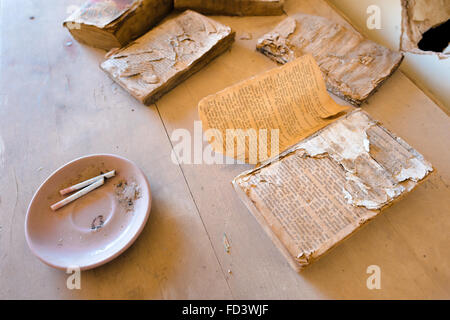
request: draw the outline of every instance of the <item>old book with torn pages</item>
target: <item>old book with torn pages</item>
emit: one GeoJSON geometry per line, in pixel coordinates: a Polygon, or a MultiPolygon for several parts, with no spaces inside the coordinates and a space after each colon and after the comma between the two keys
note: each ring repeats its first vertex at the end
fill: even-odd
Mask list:
{"type": "Polygon", "coordinates": [[[331,124],[315,134],[282,153],[279,158],[264,163],[256,169],[243,173],[233,180],[233,184],[241,198],[294,268],[298,271],[309,265],[379,214],[382,210],[411,190],[432,171],[431,165],[416,151],[406,143],[379,125],[364,112],[357,110],[331,124]]]}
{"type": "Polygon", "coordinates": [[[258,50],[279,63],[283,64],[305,54],[312,54],[318,63],[325,79],[328,90],[353,104],[358,106],[374,92],[399,66],[403,58],[403,53],[390,50],[367,39],[358,33],[325,18],[306,14],[296,14],[285,19],[276,28],[259,39],[257,45],[258,50]]]}
{"type": "Polygon", "coordinates": [[[76,40],[91,46],[107,50],[121,47],[142,35],[166,16],[171,10],[173,6],[173,0],[90,0],[72,13],[64,22],[63,24],[71,33],[76,40]]]}
{"type": "Polygon", "coordinates": [[[181,10],[190,9],[206,14],[226,15],[249,16],[259,16],[282,15],[283,13],[284,0],[174,0],[175,9],[181,10]]]}
{"type": "Polygon", "coordinates": [[[239,196],[293,267],[298,271],[312,263],[379,214],[384,209],[409,192],[432,172],[432,166],[415,150],[405,142],[381,126],[366,113],[359,109],[342,107],[335,103],[328,94],[319,67],[311,55],[306,55],[282,66],[271,70],[202,100],[199,106],[200,117],[206,130],[216,129],[210,143],[215,151],[224,153],[231,157],[247,159],[242,152],[227,152],[223,150],[240,150],[239,146],[227,147],[229,143],[242,143],[246,154],[251,154],[253,148],[245,140],[253,140],[249,131],[256,130],[258,154],[271,139],[261,139],[259,133],[267,129],[278,130],[278,146],[269,148],[271,157],[253,169],[243,173],[233,180],[233,185],[239,196]],[[226,128],[240,129],[236,139],[227,142],[220,138],[226,128]],[[281,153],[273,152],[279,149],[281,153]]]}
{"type": "Polygon", "coordinates": [[[234,40],[235,34],[231,28],[193,11],[188,10],[182,14],[163,23],[129,45],[119,50],[113,50],[107,56],[107,60],[102,63],[101,67],[114,80],[138,100],[148,105],[154,102],[167,92],[201,68],[230,47],[234,40]]]}

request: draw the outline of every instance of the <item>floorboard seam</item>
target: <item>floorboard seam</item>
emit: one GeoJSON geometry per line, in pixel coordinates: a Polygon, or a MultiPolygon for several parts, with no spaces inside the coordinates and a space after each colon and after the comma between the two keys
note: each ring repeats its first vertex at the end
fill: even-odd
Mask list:
{"type": "MultiPolygon", "coordinates": [[[[190,186],[183,169],[177,158],[177,163],[181,171],[182,175],[190,194],[192,200],[194,204],[199,217],[201,222],[203,226],[209,241],[215,257],[218,263],[222,273],[224,279],[226,283],[232,298],[234,299],[234,296],[223,267],[217,254],[208,231],[205,223],[202,217],[194,196],[191,190],[190,186]]],[[[171,140],[166,126],[158,107],[156,103],[154,103],[156,109],[160,118],[162,124],[172,149],[173,151],[173,145],[171,140]]]]}

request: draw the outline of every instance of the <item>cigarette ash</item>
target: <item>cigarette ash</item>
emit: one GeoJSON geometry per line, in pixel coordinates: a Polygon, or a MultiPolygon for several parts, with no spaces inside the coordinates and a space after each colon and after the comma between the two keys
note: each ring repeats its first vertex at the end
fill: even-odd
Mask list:
{"type": "Polygon", "coordinates": [[[102,215],[100,215],[93,219],[91,226],[91,230],[96,231],[102,228],[104,224],[104,216],[102,215]]]}
{"type": "Polygon", "coordinates": [[[116,186],[115,190],[115,194],[117,198],[120,205],[125,208],[127,212],[134,210],[134,206],[137,199],[141,198],[141,191],[139,187],[135,181],[131,181],[121,180],[116,186]]]}

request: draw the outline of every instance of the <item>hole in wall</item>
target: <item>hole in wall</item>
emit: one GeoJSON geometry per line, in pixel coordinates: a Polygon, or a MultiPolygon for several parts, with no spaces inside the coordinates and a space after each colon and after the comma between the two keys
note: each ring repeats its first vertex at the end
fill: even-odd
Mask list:
{"type": "Polygon", "coordinates": [[[421,39],[418,44],[419,49],[426,51],[442,52],[448,47],[450,40],[450,19],[436,27],[431,28],[424,33],[423,34],[421,39]]]}

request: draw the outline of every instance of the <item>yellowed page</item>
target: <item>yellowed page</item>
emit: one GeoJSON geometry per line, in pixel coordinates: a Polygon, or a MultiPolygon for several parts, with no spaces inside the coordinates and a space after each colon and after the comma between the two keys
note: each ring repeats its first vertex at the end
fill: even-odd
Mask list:
{"type": "Polygon", "coordinates": [[[249,163],[257,163],[277,154],[332,122],[337,116],[346,111],[349,107],[339,105],[329,96],[320,70],[312,55],[306,55],[282,66],[256,76],[203,99],[199,104],[199,114],[210,143],[215,151],[249,163]],[[256,140],[255,144],[251,143],[256,140]]]}

